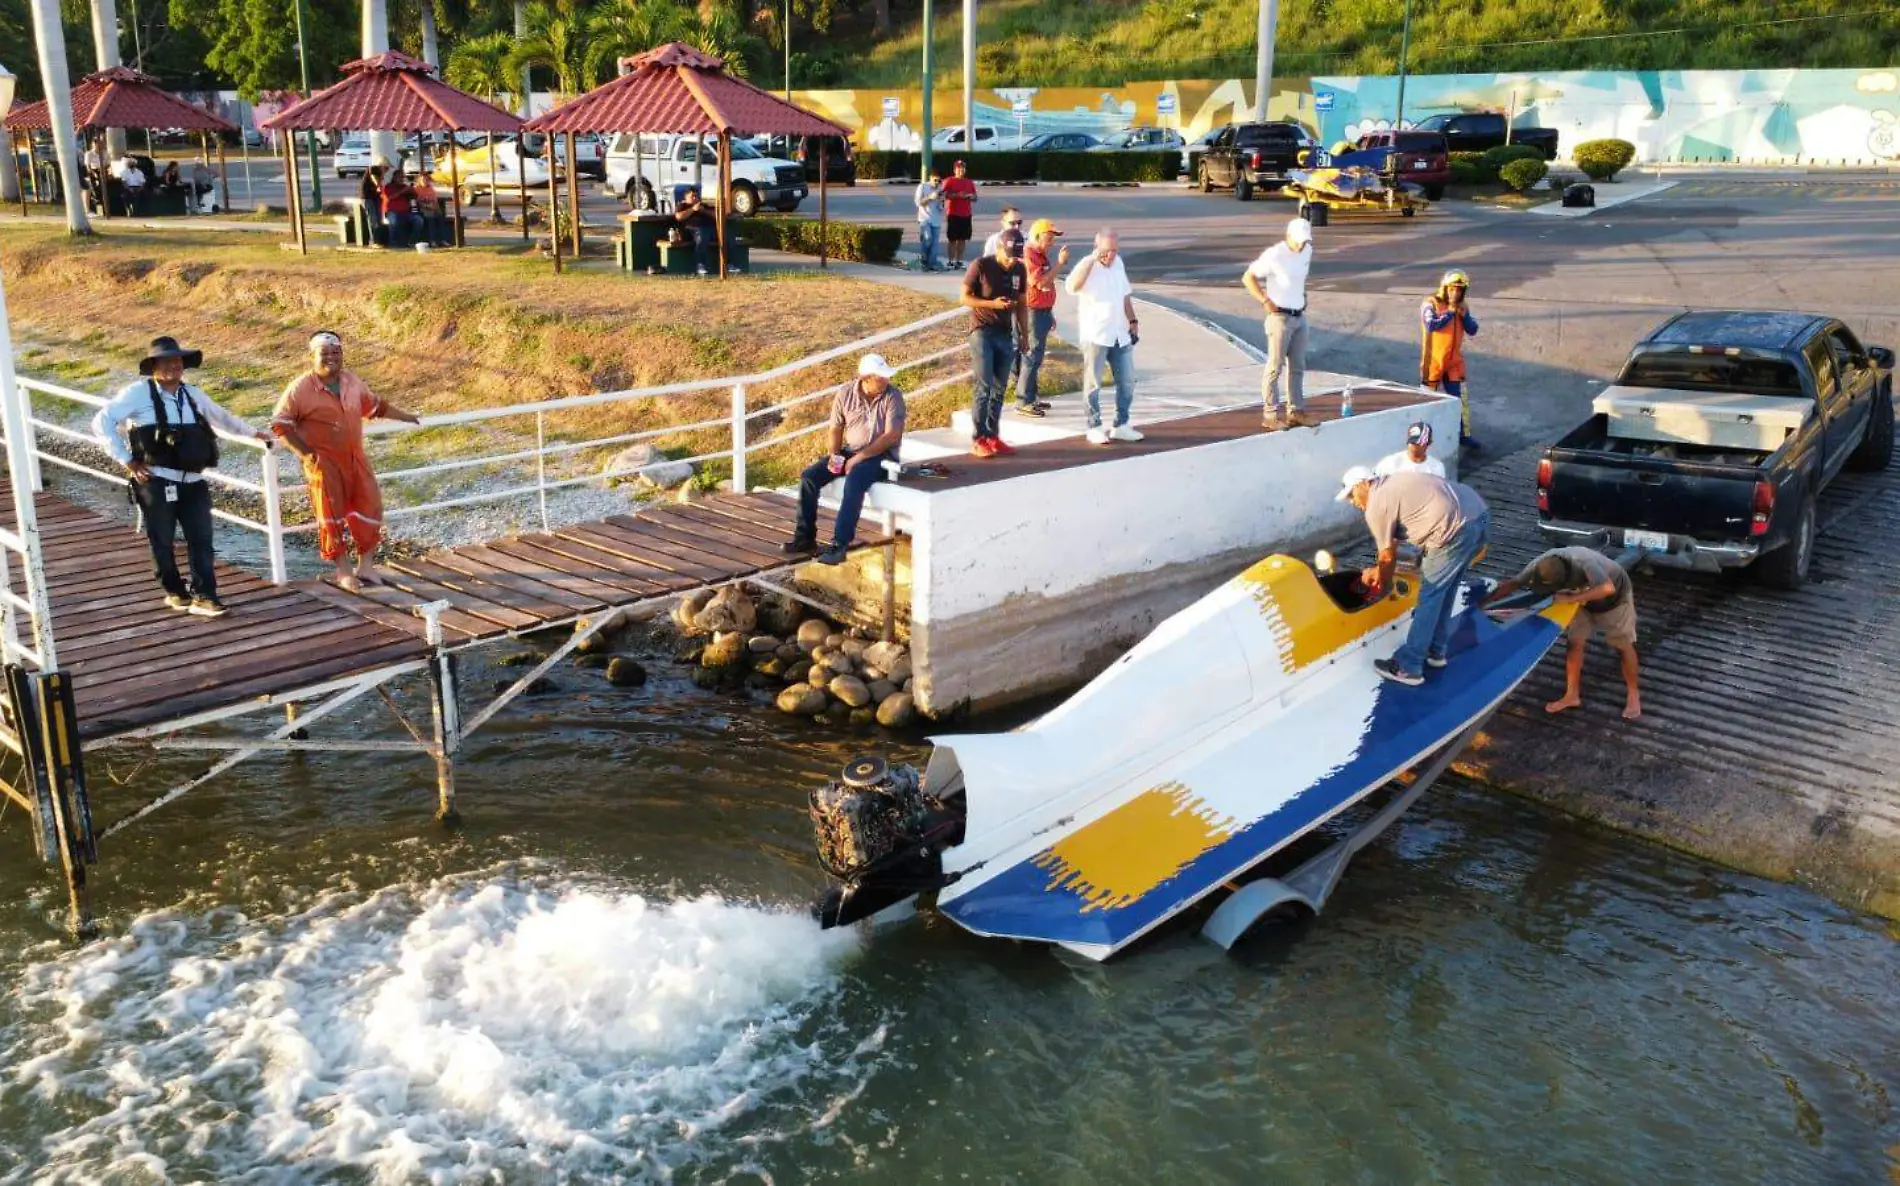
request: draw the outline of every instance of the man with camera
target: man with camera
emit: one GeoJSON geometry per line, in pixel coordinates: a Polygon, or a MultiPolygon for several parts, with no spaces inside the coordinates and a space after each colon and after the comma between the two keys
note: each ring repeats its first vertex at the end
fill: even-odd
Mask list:
{"type": "Polygon", "coordinates": [[[156,572],[169,608],[214,618],[227,612],[217,596],[214,560],[212,506],[203,471],[217,466],[218,451],[214,428],[236,436],[251,436],[268,444],[272,438],[221,407],[183,379],[184,369],[200,367],[203,352],[183,349],[173,336],[157,337],[138,369],[144,378],[127,386],[92,418],[91,430],[108,454],[130,473],[133,498],[141,509],[156,572]],[[191,576],[189,589],[179,573],[174,552],[175,535],[183,530],[191,576]]]}
{"type": "Polygon", "coordinates": [[[1139,338],[1139,323],[1132,301],[1132,289],[1119,253],[1117,231],[1105,226],[1095,236],[1093,249],[1072,271],[1066,281],[1067,290],[1078,297],[1077,305],[1087,429],[1086,438],[1091,444],[1106,445],[1112,441],[1139,442],[1145,438],[1129,422],[1134,395],[1133,348],[1139,338]],[[1104,427],[1100,404],[1101,368],[1106,362],[1115,386],[1115,411],[1113,427],[1104,427]]]}

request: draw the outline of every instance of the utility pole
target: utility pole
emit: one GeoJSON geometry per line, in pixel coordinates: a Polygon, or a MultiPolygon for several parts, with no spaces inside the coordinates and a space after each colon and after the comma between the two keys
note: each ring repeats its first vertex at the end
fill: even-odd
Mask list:
{"type": "Polygon", "coordinates": [[[962,80],[963,136],[966,153],[974,151],[976,140],[974,117],[974,81],[976,66],[976,0],[963,0],[962,80]]]}
{"type": "MultiPolygon", "coordinates": [[[[307,98],[312,94],[307,63],[307,48],[305,32],[305,0],[294,0],[300,79],[303,96],[307,98]]],[[[312,212],[321,213],[323,202],[322,197],[316,135],[313,131],[306,134],[312,193],[312,212]]],[[[300,204],[302,200],[300,192],[287,195],[287,211],[292,200],[300,204]]],[[[294,179],[286,175],[286,185],[291,184],[294,179]]],[[[295,138],[296,132],[288,131],[285,133],[295,138]]]]}
{"type": "Polygon", "coordinates": [[[921,141],[920,182],[928,173],[932,162],[931,143],[933,132],[932,108],[934,81],[934,61],[933,46],[934,36],[932,0],[922,0],[921,26],[922,30],[922,64],[921,141]]]}
{"type": "Polygon", "coordinates": [[[437,25],[434,10],[434,0],[419,0],[423,60],[432,67],[440,68],[437,25]]]}
{"type": "Polygon", "coordinates": [[[1403,116],[1406,84],[1409,61],[1409,37],[1412,8],[1411,0],[1405,0],[1403,12],[1402,35],[1398,80],[1397,111],[1393,126],[1394,131],[1403,128],[1403,116]]]}
{"type": "MultiPolygon", "coordinates": [[[[365,59],[389,52],[387,9],[387,0],[362,0],[362,39],[361,54],[365,59]]],[[[372,158],[380,157],[388,162],[392,169],[401,170],[401,160],[395,135],[388,131],[372,131],[371,136],[372,158]]]]}
{"type": "MultiPolygon", "coordinates": [[[[118,19],[115,0],[91,0],[92,31],[94,40],[97,69],[103,71],[121,65],[118,19]]],[[[123,128],[106,129],[107,152],[114,161],[127,151],[127,134],[123,128]]]]}
{"type": "Polygon", "coordinates": [[[92,231],[84,207],[84,191],[80,176],[80,161],[74,129],[70,82],[59,0],[32,0],[31,8],[42,80],[66,212],[68,233],[87,236],[92,231]]]}
{"type": "MultiPolygon", "coordinates": [[[[518,114],[525,119],[530,115],[532,89],[532,77],[531,68],[523,65],[520,75],[520,94],[518,114]]],[[[513,0],[513,21],[514,31],[517,42],[525,40],[528,32],[527,23],[527,5],[525,0],[513,0]]],[[[525,192],[525,171],[523,185],[525,192]]]]}
{"type": "Polygon", "coordinates": [[[1268,118],[1268,112],[1273,76],[1274,55],[1277,32],[1278,0],[1260,0],[1257,32],[1256,95],[1254,118],[1256,122],[1265,122],[1268,118]]]}
{"type": "Polygon", "coordinates": [[[784,44],[784,96],[787,102],[791,102],[791,48],[790,39],[792,12],[791,0],[785,0],[784,11],[784,26],[782,32],[784,44]]]}

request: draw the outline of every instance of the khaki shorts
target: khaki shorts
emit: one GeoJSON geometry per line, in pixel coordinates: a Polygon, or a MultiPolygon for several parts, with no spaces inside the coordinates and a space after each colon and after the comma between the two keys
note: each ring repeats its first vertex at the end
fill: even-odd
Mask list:
{"type": "Polygon", "coordinates": [[[1586,641],[1595,633],[1601,632],[1611,644],[1634,644],[1637,632],[1637,619],[1632,594],[1619,606],[1603,612],[1593,612],[1580,606],[1568,629],[1568,636],[1581,642],[1586,641]]]}

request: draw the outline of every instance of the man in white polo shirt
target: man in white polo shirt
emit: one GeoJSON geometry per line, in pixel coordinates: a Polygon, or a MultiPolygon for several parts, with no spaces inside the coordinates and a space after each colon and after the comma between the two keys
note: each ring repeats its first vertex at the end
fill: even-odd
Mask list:
{"type": "Polygon", "coordinates": [[[1310,222],[1297,216],[1288,222],[1283,240],[1267,248],[1243,273],[1243,285],[1265,310],[1264,325],[1267,356],[1263,373],[1263,427],[1272,432],[1291,425],[1311,427],[1318,423],[1304,412],[1303,389],[1307,335],[1306,320],[1306,283],[1312,258],[1310,222]],[[1285,415],[1280,409],[1281,375],[1285,375],[1285,415]]]}
{"type": "Polygon", "coordinates": [[[1072,271],[1066,281],[1067,290],[1078,297],[1079,338],[1083,357],[1083,379],[1089,443],[1104,446],[1112,441],[1137,442],[1145,438],[1129,422],[1134,392],[1132,353],[1139,325],[1132,303],[1132,289],[1119,253],[1117,232],[1111,227],[1103,227],[1095,236],[1093,249],[1072,271]],[[1109,367],[1116,387],[1116,412],[1113,428],[1103,428],[1100,404],[1101,368],[1105,361],[1109,367]]]}
{"type": "Polygon", "coordinates": [[[1406,448],[1382,458],[1374,467],[1375,474],[1381,478],[1403,472],[1420,472],[1443,478],[1447,476],[1443,462],[1430,456],[1428,451],[1433,440],[1432,428],[1428,422],[1418,421],[1408,428],[1406,448]]]}

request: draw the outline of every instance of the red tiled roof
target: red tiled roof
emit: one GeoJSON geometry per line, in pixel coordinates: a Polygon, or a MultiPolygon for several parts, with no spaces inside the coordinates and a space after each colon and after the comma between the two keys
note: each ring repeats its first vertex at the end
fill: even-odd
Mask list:
{"type": "Polygon", "coordinates": [[[406,55],[391,52],[343,65],[344,80],[261,122],[262,127],[275,130],[418,131],[464,131],[517,132],[521,126],[520,118],[435,79],[432,66],[406,55]]]}
{"type": "Polygon", "coordinates": [[[528,130],[544,132],[722,134],[849,135],[848,130],[727,73],[723,61],[677,42],[622,61],[631,71],[527,123],[528,130]]]}
{"type": "MultiPolygon", "coordinates": [[[[76,129],[120,128],[179,129],[190,131],[237,132],[236,127],[220,117],[160,88],[152,77],[126,67],[117,67],[84,76],[71,92],[73,116],[76,129]]],[[[49,129],[51,116],[44,100],[13,107],[3,122],[8,130],[49,129]]]]}

